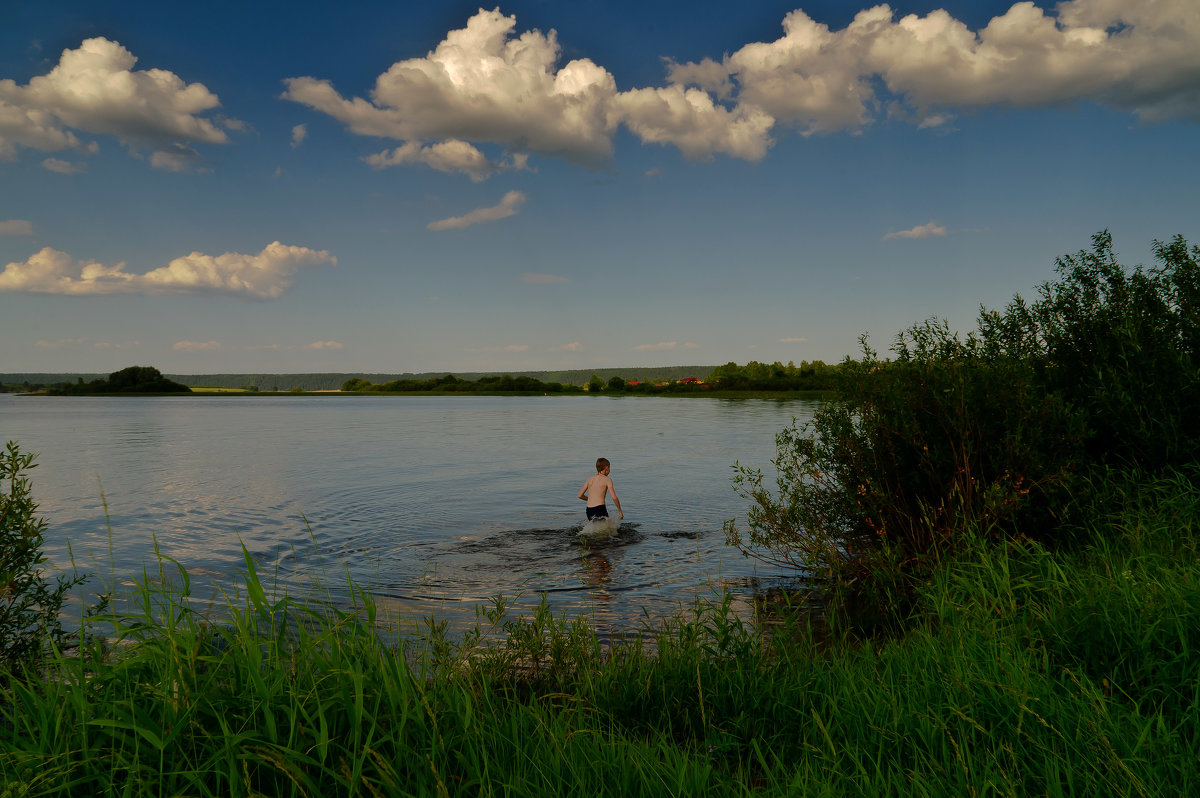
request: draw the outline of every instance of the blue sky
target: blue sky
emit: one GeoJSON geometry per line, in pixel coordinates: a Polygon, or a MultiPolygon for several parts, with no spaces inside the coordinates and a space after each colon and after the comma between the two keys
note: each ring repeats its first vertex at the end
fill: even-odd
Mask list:
{"type": "Polygon", "coordinates": [[[1075,0],[1063,4],[773,2],[522,2],[481,9],[476,3],[151,3],[145,2],[7,3],[0,19],[0,371],[108,371],[143,363],[170,373],[525,370],[824,359],[856,355],[861,333],[885,350],[899,330],[933,315],[969,330],[981,303],[995,308],[1051,277],[1055,257],[1086,247],[1095,231],[1108,228],[1125,263],[1148,263],[1153,239],[1200,238],[1195,187],[1200,168],[1200,6],[1190,0],[1075,0]]]}

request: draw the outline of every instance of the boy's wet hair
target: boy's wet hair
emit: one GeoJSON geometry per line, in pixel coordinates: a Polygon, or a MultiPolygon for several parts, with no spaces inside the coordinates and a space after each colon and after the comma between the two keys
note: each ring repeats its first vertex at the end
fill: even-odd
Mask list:
{"type": "Polygon", "coordinates": [[[608,459],[601,457],[596,460],[596,469],[597,473],[601,472],[606,468],[610,467],[610,463],[608,459]]]}

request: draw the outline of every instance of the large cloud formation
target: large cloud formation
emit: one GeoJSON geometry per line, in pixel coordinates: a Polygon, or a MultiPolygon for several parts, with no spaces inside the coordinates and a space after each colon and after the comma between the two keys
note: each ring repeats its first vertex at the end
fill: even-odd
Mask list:
{"type": "Polygon", "coordinates": [[[33,77],[24,87],[9,79],[0,80],[0,159],[13,159],[19,146],[50,152],[72,149],[83,152],[95,152],[97,144],[81,142],[75,131],[116,136],[134,151],[149,150],[151,163],[156,167],[177,171],[190,167],[199,157],[192,145],[198,143],[223,144],[228,140],[225,132],[202,114],[219,106],[218,97],[200,83],[187,83],[170,71],[155,69],[134,71],[137,58],[120,44],[103,38],[90,38],[73,50],[64,50],[57,65],[47,74],[33,77]]]}
{"type": "MultiPolygon", "coordinates": [[[[586,57],[557,67],[560,51],[555,31],[516,33],[516,18],[483,9],[424,57],[399,61],[378,77],[368,99],[343,97],[328,81],[310,77],[288,78],[284,97],[335,117],[355,133],[407,142],[400,149],[378,155],[378,162],[433,162],[423,142],[489,142],[519,153],[534,152],[593,167],[612,157],[614,134],[621,124],[645,142],[676,146],[690,159],[722,154],[754,161],[765,157],[775,127],[784,126],[809,134],[861,129],[885,113],[930,128],[946,123],[956,111],[993,107],[1040,107],[1090,101],[1153,121],[1181,117],[1200,118],[1200,5],[1190,0],[1069,0],[1048,13],[1030,2],[1020,2],[976,32],[941,10],[898,18],[887,4],[864,10],[843,30],[832,30],[797,9],[783,19],[783,36],[774,41],[749,43],[720,60],[668,64],[667,85],[618,91],[612,74],[586,57]]],[[[479,178],[488,171],[472,152],[476,167],[458,169],[479,178]]]]}
{"type": "Polygon", "coordinates": [[[196,252],[171,260],[168,265],[142,274],[127,272],[124,263],[108,266],[92,261],[76,261],[66,253],[45,247],[25,261],[9,263],[0,274],[0,292],[18,292],[81,295],[142,293],[147,294],[226,294],[262,299],[277,298],[293,284],[293,275],[300,269],[337,263],[327,251],[284,245],[276,240],[256,255],[230,253],[214,256],[196,252]]]}
{"type": "Polygon", "coordinates": [[[1076,0],[1060,3],[1052,16],[1030,2],[1019,2],[976,33],[943,10],[900,18],[885,4],[860,12],[844,30],[834,32],[797,9],[784,18],[784,36],[774,42],[749,44],[718,62],[712,60],[671,66],[671,79],[728,96],[736,89],[737,102],[750,104],[806,133],[853,129],[870,123],[881,104],[922,121],[932,118],[934,109],[975,109],[987,107],[1039,107],[1090,101],[1156,121],[1181,115],[1200,119],[1200,4],[1183,0],[1076,0]]]}

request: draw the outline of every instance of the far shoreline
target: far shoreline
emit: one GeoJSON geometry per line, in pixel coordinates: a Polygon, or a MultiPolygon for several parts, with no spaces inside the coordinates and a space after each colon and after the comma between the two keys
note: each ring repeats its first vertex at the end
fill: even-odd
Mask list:
{"type": "Polygon", "coordinates": [[[822,400],[830,398],[834,392],[826,390],[777,391],[763,390],[728,390],[661,392],[593,392],[581,391],[545,393],[510,391],[421,391],[395,392],[369,391],[343,391],[339,389],[271,391],[249,391],[233,388],[193,389],[186,393],[146,393],[130,392],[73,394],[67,395],[42,392],[13,392],[13,396],[59,398],[123,398],[242,397],[317,397],[340,396],[370,397],[513,397],[550,398],[685,398],[738,400],[751,399],[774,400],[822,400]]]}

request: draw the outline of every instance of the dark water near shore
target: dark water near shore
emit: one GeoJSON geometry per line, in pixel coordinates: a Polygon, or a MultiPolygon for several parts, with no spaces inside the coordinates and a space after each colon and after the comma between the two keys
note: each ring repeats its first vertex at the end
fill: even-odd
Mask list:
{"type": "Polygon", "coordinates": [[[746,503],[730,488],[733,463],[770,469],[775,434],[795,418],[808,419],[817,404],[804,401],[565,397],[308,397],[52,398],[0,395],[0,437],[38,455],[32,482],[41,513],[48,521],[47,554],[57,566],[71,562],[119,585],[148,568],[157,571],[153,547],[186,566],[198,597],[235,586],[244,568],[241,543],[252,553],[265,580],[302,595],[319,580],[336,601],[348,595],[346,576],[372,593],[386,613],[408,620],[431,616],[456,623],[473,621],[475,605],[499,594],[517,598],[517,608],[532,606],[544,591],[556,611],[591,614],[599,628],[630,632],[671,614],[697,597],[729,588],[745,602],[754,591],[789,584],[796,575],[757,564],[724,546],[723,520],[744,517],[746,503]],[[617,535],[585,546],[579,541],[584,504],[575,497],[598,455],[607,457],[627,516],[617,535]]]}

